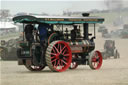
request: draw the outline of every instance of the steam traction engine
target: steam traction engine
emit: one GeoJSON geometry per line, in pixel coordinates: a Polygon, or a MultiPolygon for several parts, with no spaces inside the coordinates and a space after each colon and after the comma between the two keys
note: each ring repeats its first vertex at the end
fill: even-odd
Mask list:
{"type": "Polygon", "coordinates": [[[18,64],[21,65],[25,65],[27,69],[29,69],[31,71],[40,71],[46,67],[44,66],[47,66],[53,71],[61,72],[64,71],[69,68],[70,69],[74,69],[79,65],[89,65],[91,69],[93,69],[95,70],[100,68],[102,64],[102,57],[100,52],[98,51],[92,51],[95,49],[95,45],[94,41],[95,37],[95,24],[97,23],[101,23],[105,20],[103,18],[91,17],[87,16],[90,14],[85,14],[87,13],[83,14],[83,17],[61,17],[41,16],[29,16],[27,15],[14,17],[13,20],[14,22],[19,23],[23,23],[23,27],[24,31],[23,40],[19,43],[20,45],[17,51],[18,59],[18,64]],[[92,36],[93,35],[89,33],[89,24],[90,24],[94,25],[94,35],[92,36]],[[30,29],[29,30],[27,33],[26,29],[30,29]],[[27,27],[25,26],[30,25],[27,27]],[[93,37],[88,37],[91,36],[93,37]],[[31,32],[30,30],[31,28],[31,32]]]}

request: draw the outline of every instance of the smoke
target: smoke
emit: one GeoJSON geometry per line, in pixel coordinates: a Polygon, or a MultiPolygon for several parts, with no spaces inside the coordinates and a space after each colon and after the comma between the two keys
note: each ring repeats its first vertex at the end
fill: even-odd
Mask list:
{"type": "Polygon", "coordinates": [[[106,0],[104,1],[106,6],[108,10],[113,11],[121,11],[124,6],[123,4],[123,0],[106,0]]]}

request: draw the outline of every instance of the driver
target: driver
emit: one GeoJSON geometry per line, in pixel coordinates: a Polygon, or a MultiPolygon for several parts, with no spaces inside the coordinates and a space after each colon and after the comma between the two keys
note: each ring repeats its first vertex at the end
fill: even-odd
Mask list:
{"type": "Polygon", "coordinates": [[[71,31],[71,40],[75,40],[77,35],[77,25],[74,25],[74,29],[72,30],[71,31]]]}
{"type": "MultiPolygon", "coordinates": [[[[42,56],[46,56],[44,54],[46,53],[44,53],[46,49],[45,37],[46,39],[48,32],[48,28],[50,28],[52,27],[48,25],[50,24],[46,24],[42,23],[44,24],[39,24],[38,28],[39,32],[40,43],[42,48],[42,56]]],[[[44,60],[45,57],[41,57],[41,63],[44,63],[45,62],[45,58],[44,60]]]]}
{"type": "Polygon", "coordinates": [[[24,30],[25,32],[25,36],[27,41],[32,42],[33,42],[34,38],[33,34],[34,26],[31,24],[27,24],[29,25],[26,25],[24,30]]]}
{"type": "Polygon", "coordinates": [[[48,28],[52,27],[48,24],[42,23],[44,24],[39,24],[38,29],[39,31],[40,41],[42,45],[45,41],[44,41],[47,36],[48,32],[48,28]]]}

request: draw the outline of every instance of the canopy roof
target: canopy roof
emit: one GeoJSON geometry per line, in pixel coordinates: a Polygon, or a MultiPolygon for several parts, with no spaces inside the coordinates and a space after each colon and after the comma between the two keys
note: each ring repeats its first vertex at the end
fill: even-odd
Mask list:
{"type": "Polygon", "coordinates": [[[58,16],[36,16],[25,15],[21,16],[17,16],[13,18],[13,21],[17,23],[40,23],[55,24],[75,24],[90,23],[103,23],[104,19],[105,18],[91,17],[68,17],[62,16],[64,17],[58,16]]]}

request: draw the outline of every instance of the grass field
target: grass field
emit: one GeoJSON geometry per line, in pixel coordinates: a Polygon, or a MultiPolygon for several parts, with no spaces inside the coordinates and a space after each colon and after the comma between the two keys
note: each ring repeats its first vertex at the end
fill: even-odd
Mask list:
{"type": "MultiPolygon", "coordinates": [[[[0,81],[0,85],[128,85],[128,55],[127,57],[128,48],[126,48],[128,41],[127,39],[115,39],[116,45],[116,47],[120,53],[120,59],[112,59],[114,58],[108,59],[103,61],[103,63],[102,67],[98,70],[91,70],[89,67],[89,66],[82,65],[78,66],[79,67],[74,70],[69,70],[69,69],[64,72],[60,73],[55,72],[51,72],[49,68],[47,67],[43,70],[39,72],[33,72],[29,71],[24,67],[26,66],[19,66],[17,65],[17,61],[0,61],[0,81]],[[124,49],[125,47],[125,51],[124,49]]],[[[95,40],[96,46],[96,50],[99,50],[103,48],[104,41],[103,37],[102,39],[99,33],[97,36],[97,39],[95,40]]]]}

